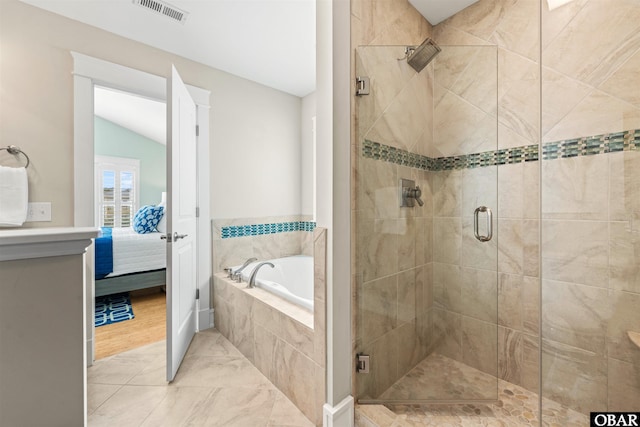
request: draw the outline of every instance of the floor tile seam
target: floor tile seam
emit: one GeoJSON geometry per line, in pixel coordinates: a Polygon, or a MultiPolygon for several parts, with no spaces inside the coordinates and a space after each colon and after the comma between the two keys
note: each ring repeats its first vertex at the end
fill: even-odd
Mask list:
{"type": "MultiPolygon", "coordinates": [[[[168,383],[165,387],[167,388],[167,391],[162,399],[161,398],[158,402],[141,422],[139,425],[142,426],[146,421],[146,420],[150,418],[165,400],[168,394],[168,390],[171,384],[172,383],[168,383]]],[[[208,401],[213,395],[215,390],[220,389],[213,387],[208,388],[206,387],[196,387],[199,388],[209,390],[204,401],[208,401]]],[[[176,388],[193,388],[195,387],[183,386],[176,386],[176,388]]],[[[193,415],[191,412],[186,415],[193,415]]]]}
{"type": "Polygon", "coordinates": [[[118,386],[117,390],[116,390],[106,399],[99,405],[90,413],[87,410],[87,417],[94,414],[118,393],[124,386],[125,385],[115,384],[100,384],[103,385],[113,385],[118,386]]]}
{"type": "MultiPolygon", "coordinates": [[[[268,384],[264,383],[253,384],[239,385],[233,385],[231,386],[223,384],[217,384],[210,387],[213,389],[237,390],[244,392],[248,390],[253,390],[257,389],[264,390],[277,390],[277,388],[267,379],[268,384]]],[[[174,387],[207,388],[206,386],[189,384],[178,383],[174,387]]]]}
{"type": "Polygon", "coordinates": [[[277,401],[280,393],[281,394],[284,396],[285,395],[276,388],[276,395],[273,402],[267,423],[267,426],[271,425],[271,420],[273,419],[273,415],[277,401]]]}
{"type": "Polygon", "coordinates": [[[184,361],[189,359],[193,360],[198,359],[214,359],[224,361],[248,360],[244,355],[230,356],[206,355],[208,354],[188,354],[184,356],[184,361]]]}

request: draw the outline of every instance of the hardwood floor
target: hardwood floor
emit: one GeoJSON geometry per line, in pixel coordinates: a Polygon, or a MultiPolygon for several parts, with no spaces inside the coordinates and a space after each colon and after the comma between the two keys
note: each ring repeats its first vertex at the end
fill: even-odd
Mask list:
{"type": "Polygon", "coordinates": [[[134,319],[95,328],[95,356],[96,360],[156,342],[164,340],[166,336],[166,294],[158,287],[154,288],[131,292],[131,300],[135,317],[134,319]]]}

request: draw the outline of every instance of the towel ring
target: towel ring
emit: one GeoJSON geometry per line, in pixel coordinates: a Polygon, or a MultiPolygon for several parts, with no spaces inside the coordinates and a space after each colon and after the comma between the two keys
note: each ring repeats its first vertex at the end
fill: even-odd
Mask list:
{"type": "Polygon", "coordinates": [[[0,147],[0,151],[2,150],[6,150],[9,154],[16,155],[22,154],[26,159],[26,163],[25,168],[29,167],[30,161],[29,156],[18,147],[14,145],[10,145],[6,147],[0,147]]]}

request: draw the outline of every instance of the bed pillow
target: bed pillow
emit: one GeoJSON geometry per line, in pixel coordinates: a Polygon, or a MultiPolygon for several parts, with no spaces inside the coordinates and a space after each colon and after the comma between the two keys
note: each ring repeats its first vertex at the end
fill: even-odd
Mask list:
{"type": "Polygon", "coordinates": [[[133,222],[133,230],[140,234],[147,234],[155,231],[158,224],[164,213],[164,207],[151,205],[147,205],[140,208],[135,214],[133,222]]]}
{"type": "Polygon", "coordinates": [[[163,215],[156,227],[156,229],[158,232],[165,233],[167,232],[166,220],[166,216],[163,212],[163,215]]]}
{"type": "MultiPolygon", "coordinates": [[[[163,214],[163,215],[158,224],[156,227],[157,232],[165,233],[167,232],[166,228],[166,208],[163,214]]],[[[163,200],[157,205],[165,208],[166,204],[165,200],[163,200]]]]}

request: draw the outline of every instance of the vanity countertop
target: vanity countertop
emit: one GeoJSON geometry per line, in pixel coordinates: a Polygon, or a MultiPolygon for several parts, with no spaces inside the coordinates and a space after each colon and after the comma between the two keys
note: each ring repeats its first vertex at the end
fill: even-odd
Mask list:
{"type": "Polygon", "coordinates": [[[95,227],[52,227],[50,228],[28,228],[0,230],[0,261],[68,255],[83,253],[91,243],[91,239],[97,237],[99,229],[95,227]]]}

